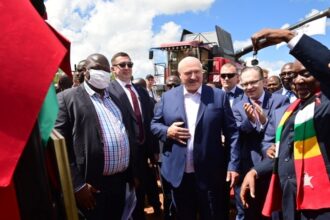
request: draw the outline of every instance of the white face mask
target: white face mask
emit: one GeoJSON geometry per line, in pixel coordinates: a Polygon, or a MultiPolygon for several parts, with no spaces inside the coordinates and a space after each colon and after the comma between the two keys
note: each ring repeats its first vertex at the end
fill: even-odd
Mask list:
{"type": "Polygon", "coordinates": [[[89,69],[90,78],[88,81],[91,85],[98,89],[104,89],[109,86],[110,80],[110,73],[103,70],[101,70],[89,69]]]}

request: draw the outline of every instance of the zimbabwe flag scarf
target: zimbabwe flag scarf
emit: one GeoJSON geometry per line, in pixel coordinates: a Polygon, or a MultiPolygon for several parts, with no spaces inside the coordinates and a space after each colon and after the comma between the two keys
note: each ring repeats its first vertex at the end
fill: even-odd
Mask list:
{"type": "MultiPolygon", "coordinates": [[[[314,112],[316,103],[318,103],[320,93],[317,93],[314,97],[314,101],[306,106],[297,113],[294,124],[294,161],[297,185],[297,190],[296,205],[298,210],[308,209],[312,210],[330,207],[330,185],[325,165],[317,139],[314,124],[314,112]]],[[[275,143],[276,145],[276,153],[273,173],[262,213],[266,216],[270,216],[272,212],[281,209],[281,190],[277,170],[278,172],[278,160],[280,141],[284,124],[291,115],[298,107],[301,102],[301,99],[297,99],[286,111],[282,117],[276,131],[275,143]],[[279,190],[275,190],[277,186],[279,190]]]]}

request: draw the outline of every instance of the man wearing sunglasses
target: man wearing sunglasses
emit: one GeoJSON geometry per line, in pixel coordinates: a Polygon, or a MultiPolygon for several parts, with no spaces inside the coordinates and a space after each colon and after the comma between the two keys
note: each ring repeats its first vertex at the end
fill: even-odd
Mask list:
{"type": "Polygon", "coordinates": [[[240,132],[239,135],[241,159],[240,164],[240,174],[242,174],[240,181],[235,188],[235,196],[238,213],[236,219],[243,219],[247,220],[262,219],[261,212],[263,201],[266,195],[267,184],[267,180],[261,183],[258,187],[258,200],[254,200],[249,209],[244,209],[239,196],[241,183],[245,174],[256,164],[262,160],[263,156],[261,147],[261,143],[264,137],[264,130],[274,110],[283,106],[289,104],[288,99],[284,96],[277,94],[272,94],[265,90],[263,71],[259,66],[253,66],[251,67],[246,67],[241,70],[240,82],[245,94],[241,101],[234,105],[232,109],[240,132]]]}
{"type": "Polygon", "coordinates": [[[113,55],[111,62],[112,66],[111,69],[114,74],[116,79],[110,83],[109,88],[110,93],[111,93],[121,101],[121,107],[127,110],[130,114],[123,116],[129,118],[134,124],[134,129],[127,131],[131,134],[135,134],[135,142],[134,146],[130,146],[133,148],[132,162],[133,172],[135,179],[137,202],[135,209],[133,213],[133,218],[138,220],[145,219],[144,212],[145,185],[146,183],[146,173],[148,165],[148,158],[154,163],[158,162],[159,152],[159,146],[158,139],[154,137],[150,131],[150,123],[153,116],[153,108],[154,104],[146,90],[139,86],[131,83],[133,62],[128,54],[124,52],[120,52],[113,55]]]}
{"type": "Polygon", "coordinates": [[[243,90],[238,87],[237,86],[237,85],[239,81],[239,76],[237,71],[237,67],[234,64],[230,63],[226,63],[221,67],[220,74],[222,88],[226,93],[227,97],[229,98],[230,104],[231,107],[241,100],[243,96],[244,92],[243,90]]]}
{"type": "Polygon", "coordinates": [[[330,70],[328,66],[330,59],[330,52],[328,48],[306,35],[298,34],[289,30],[265,29],[253,35],[252,40],[255,51],[256,50],[285,41],[291,50],[289,52],[301,62],[296,61],[293,66],[292,77],[298,99],[287,108],[281,108],[274,112],[274,116],[270,122],[266,131],[269,137],[267,148],[276,141],[275,159],[267,158],[253,168],[246,176],[242,185],[241,198],[245,206],[249,205],[246,199],[249,191],[250,197],[255,198],[255,183],[258,176],[257,182],[274,169],[278,175],[272,174],[279,178],[279,184],[272,184],[269,191],[277,194],[277,200],[272,200],[271,195],[265,204],[265,214],[269,215],[274,210],[282,208],[284,219],[304,219],[323,220],[330,219],[330,185],[329,181],[330,173],[330,140],[329,136],[330,112],[330,70]],[[267,205],[273,203],[273,207],[267,205]]]}

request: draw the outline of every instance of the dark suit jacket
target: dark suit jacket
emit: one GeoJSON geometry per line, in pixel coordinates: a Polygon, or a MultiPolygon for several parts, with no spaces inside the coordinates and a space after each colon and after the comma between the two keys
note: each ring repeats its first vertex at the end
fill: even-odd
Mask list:
{"type": "Polygon", "coordinates": [[[139,96],[139,100],[141,104],[141,108],[144,128],[145,136],[145,142],[142,146],[138,143],[138,139],[137,135],[138,127],[134,111],[124,90],[121,86],[118,81],[115,80],[110,83],[109,88],[110,93],[118,99],[122,108],[125,108],[128,113],[125,117],[134,123],[134,127],[129,131],[133,136],[136,135],[135,142],[133,148],[135,148],[133,158],[133,170],[136,176],[144,175],[141,169],[143,165],[141,162],[146,160],[146,156],[150,157],[154,154],[159,152],[159,143],[157,138],[151,133],[150,129],[150,125],[153,114],[154,104],[150,97],[148,93],[144,88],[137,85],[132,84],[139,96]]]}
{"type": "MultiPolygon", "coordinates": [[[[267,122],[262,130],[257,122],[256,127],[252,125],[247,117],[243,107],[244,103],[251,103],[248,97],[244,95],[243,99],[234,106],[233,107],[233,113],[236,120],[237,126],[239,130],[239,135],[241,156],[240,167],[240,173],[243,177],[254,165],[262,160],[263,156],[262,152],[261,143],[264,137],[264,131],[268,124],[267,122]]],[[[267,117],[269,122],[273,111],[278,108],[285,105],[286,107],[289,103],[287,97],[280,95],[276,94],[272,94],[266,91],[265,92],[264,99],[262,105],[263,110],[267,117]]]]}
{"type": "MultiPolygon", "coordinates": [[[[316,78],[320,81],[322,93],[320,97],[320,105],[316,105],[314,115],[314,123],[316,132],[322,155],[324,159],[329,178],[330,178],[330,140],[329,136],[330,130],[329,126],[330,122],[330,71],[327,64],[330,62],[330,50],[318,42],[309,37],[304,35],[290,53],[296,57],[313,75],[316,78]]],[[[279,156],[279,173],[283,195],[282,203],[283,215],[285,219],[294,219],[296,188],[296,184],[292,151],[289,149],[289,145],[281,145],[279,156]],[[290,169],[287,169],[289,163],[290,169]]],[[[266,136],[265,141],[269,142],[263,144],[268,147],[270,144],[275,142],[274,134],[277,126],[286,109],[283,108],[276,111],[275,114],[266,131],[266,136]]],[[[267,158],[254,167],[260,177],[271,172],[272,172],[273,160],[267,158]]],[[[284,134],[283,132],[282,137],[286,137],[290,134],[284,134]]]]}
{"type": "MultiPolygon", "coordinates": [[[[201,100],[196,122],[193,153],[196,181],[201,189],[208,189],[221,186],[225,183],[226,170],[237,171],[238,167],[239,157],[238,144],[237,146],[238,133],[231,109],[227,98],[222,90],[213,88],[203,85],[202,87],[201,100]],[[225,154],[225,150],[221,145],[221,135],[222,131],[229,143],[231,155],[228,167],[226,161],[228,161],[225,154]]],[[[187,126],[187,121],[184,104],[184,99],[183,86],[181,85],[164,93],[160,101],[155,108],[155,114],[151,124],[151,131],[164,142],[168,149],[164,149],[162,167],[161,172],[165,179],[175,187],[180,185],[185,170],[186,154],[186,146],[167,137],[167,129],[173,123],[179,121],[183,121],[186,128],[187,126]]]]}
{"type": "MultiPolygon", "coordinates": [[[[55,125],[55,129],[61,133],[65,137],[74,188],[78,188],[87,182],[95,186],[99,185],[103,174],[104,158],[101,130],[96,111],[90,98],[83,85],[66,90],[58,94],[59,112],[55,125]]],[[[111,98],[121,111],[124,116],[125,114],[125,109],[120,108],[118,99],[110,94],[111,98]]],[[[131,129],[131,125],[130,121],[123,117],[124,122],[126,129],[131,129]]],[[[132,142],[132,137],[129,137],[130,143],[132,142]]]]}

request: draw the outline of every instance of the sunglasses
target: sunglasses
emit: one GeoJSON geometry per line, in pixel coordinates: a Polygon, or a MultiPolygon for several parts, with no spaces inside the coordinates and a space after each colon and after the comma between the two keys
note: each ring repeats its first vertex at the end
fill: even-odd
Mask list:
{"type": "Polygon", "coordinates": [[[220,76],[222,79],[226,79],[226,78],[230,79],[234,77],[236,74],[237,73],[221,73],[220,76]]]}
{"type": "Polygon", "coordinates": [[[126,68],[124,67],[132,68],[133,66],[133,62],[121,62],[123,63],[114,64],[114,66],[119,66],[121,68],[126,68]]]}

